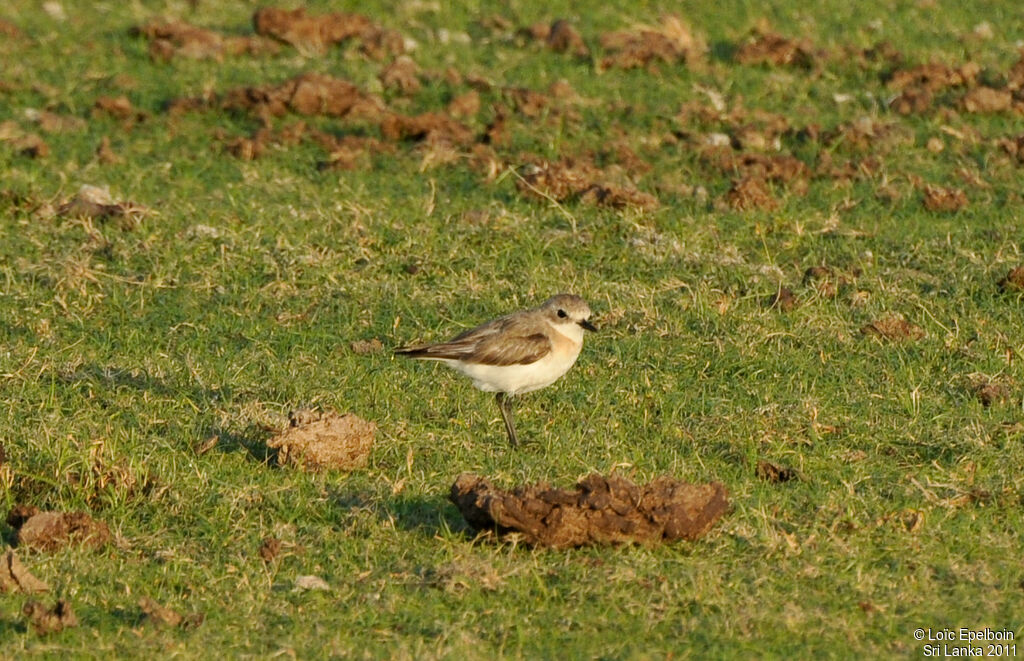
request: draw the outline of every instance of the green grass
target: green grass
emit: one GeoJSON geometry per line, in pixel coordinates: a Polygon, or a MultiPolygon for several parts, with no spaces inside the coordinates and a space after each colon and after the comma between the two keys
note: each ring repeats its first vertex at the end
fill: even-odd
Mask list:
{"type": "MultiPolygon", "coordinates": [[[[308,59],[285,47],[280,55],[155,63],[130,28],[161,14],[234,34],[248,33],[252,7],[212,3],[62,3],[69,19],[58,23],[28,0],[0,7],[29,37],[0,40],[0,118],[33,130],[23,111],[34,107],[89,120],[81,131],[44,135],[52,153],[32,160],[0,143],[0,439],[6,451],[2,512],[17,503],[90,512],[110,525],[117,540],[99,554],[72,548],[48,554],[19,551],[20,558],[76,610],[82,626],[40,638],[20,618],[24,594],[0,594],[0,649],[9,657],[392,657],[403,658],[920,657],[916,627],[1022,627],[1023,325],[1021,296],[1000,293],[994,283],[1022,260],[1021,173],[994,142],[1021,132],[1018,114],[897,117],[885,109],[884,69],[831,60],[822,72],[735,65],[727,56],[759,18],[828,49],[891,40],[909,63],[974,59],[996,73],[1013,65],[1024,16],[1003,2],[829,2],[818,8],[788,2],[642,3],[606,10],[603,3],[514,3],[499,11],[477,2],[437,11],[423,4],[359,3],[357,10],[419,42],[413,58],[426,71],[456,70],[539,91],[564,77],[582,97],[579,122],[511,119],[513,142],[502,154],[532,152],[551,158],[599,149],[620,134],[652,168],[637,187],[654,192],[659,181],[705,187],[713,201],[729,189],[729,178],[704,166],[685,142],[650,142],[675,131],[721,131],[680,121],[682,104],[707,101],[701,86],[721,91],[729,105],[783,113],[796,128],[814,122],[827,129],[866,115],[898,124],[909,138],[879,154],[883,172],[847,186],[816,178],[805,197],[778,188],[779,210],[739,212],[665,189],[657,212],[605,210],[571,202],[560,208],[519,197],[511,175],[490,183],[464,163],[420,171],[421,154],[407,145],[354,172],[318,171],[315,146],[276,147],[249,163],[225,154],[214,132],[248,136],[259,122],[214,111],[170,117],[161,109],[172,98],[280,81],[307,70],[324,71],[374,90],[380,66],[348,45],[308,59]],[[502,486],[545,480],[567,487],[589,472],[615,469],[640,482],[665,473],[694,482],[721,480],[729,488],[733,509],[704,540],[676,545],[551,551],[474,539],[446,495],[460,472],[477,471],[502,486]],[[577,366],[556,385],[517,400],[517,423],[526,448],[509,450],[493,399],[439,366],[350,352],[353,340],[378,338],[388,347],[441,337],[563,290],[587,297],[603,332],[589,336],[577,366]],[[477,19],[498,12],[518,25],[569,16],[593,48],[602,31],[656,22],[664,9],[681,12],[713,48],[704,68],[594,72],[594,65],[488,33],[477,19]],[[265,426],[281,425],[290,409],[310,405],[354,412],[380,425],[369,466],[353,473],[308,474],[266,463],[265,426]],[[153,209],[136,229],[46,213],[84,184],[109,185],[115,194],[153,209]],[[971,205],[954,215],[925,211],[912,179],[965,189],[971,205]],[[928,334],[917,342],[894,343],[860,335],[860,326],[900,313],[928,334]],[[142,620],[140,596],[206,619],[194,630],[161,629],[142,620]],[[823,264],[860,274],[832,300],[800,282],[806,267],[823,264]],[[89,113],[97,96],[124,94],[147,116],[130,128],[89,113]],[[985,408],[969,387],[978,374],[1008,385],[1008,400],[985,408]],[[754,474],[761,458],[798,469],[802,480],[769,485],[754,474]],[[785,314],[763,303],[782,284],[804,302],[785,314]],[[267,535],[284,540],[285,552],[268,565],[257,552],[267,535]],[[292,589],[299,575],[320,575],[331,587],[325,593],[292,589]],[[103,135],[122,160],[106,165],[93,156],[103,135]],[[431,36],[442,27],[475,39],[443,45],[431,36]],[[968,36],[984,20],[995,29],[991,41],[968,36]],[[192,448],[216,433],[220,444],[200,456],[192,448]],[[939,155],[924,148],[930,136],[945,140],[939,155]],[[900,192],[895,201],[875,195],[884,184],[900,192]],[[93,467],[123,474],[105,484],[93,467]],[[964,170],[983,179],[985,188],[965,183],[964,170]]],[[[437,77],[409,102],[383,95],[405,113],[435,110],[466,88],[437,77]]],[[[821,147],[784,139],[784,148],[811,162],[821,147]]],[[[473,127],[481,131],[500,95],[491,90],[473,127]]],[[[309,124],[342,133],[345,123],[313,117],[309,124]]]]}

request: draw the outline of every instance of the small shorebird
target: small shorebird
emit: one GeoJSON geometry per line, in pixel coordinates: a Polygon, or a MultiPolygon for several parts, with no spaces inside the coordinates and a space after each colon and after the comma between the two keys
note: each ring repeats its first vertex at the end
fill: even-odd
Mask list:
{"type": "Polygon", "coordinates": [[[440,361],[470,377],[478,390],[496,393],[496,401],[503,418],[510,442],[514,448],[518,443],[510,407],[510,397],[548,386],[566,373],[575,362],[582,348],[584,330],[597,331],[590,321],[591,311],[583,298],[570,294],[558,294],[537,307],[516,312],[490,321],[464,332],[447,342],[397,349],[395,353],[413,358],[440,361]]]}

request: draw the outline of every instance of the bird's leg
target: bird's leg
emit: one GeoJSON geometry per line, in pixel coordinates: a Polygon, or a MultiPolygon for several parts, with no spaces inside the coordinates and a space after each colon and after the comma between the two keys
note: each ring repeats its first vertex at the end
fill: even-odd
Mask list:
{"type": "Polygon", "coordinates": [[[501,412],[510,443],[512,447],[517,447],[518,443],[517,437],[514,425],[512,413],[509,407],[509,401],[510,397],[503,392],[498,392],[496,395],[496,401],[501,412]]]}

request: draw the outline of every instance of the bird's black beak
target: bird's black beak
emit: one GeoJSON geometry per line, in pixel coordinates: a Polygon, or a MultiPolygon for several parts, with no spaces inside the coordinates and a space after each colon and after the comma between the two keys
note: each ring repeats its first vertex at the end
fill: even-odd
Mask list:
{"type": "Polygon", "coordinates": [[[598,328],[592,324],[589,320],[583,320],[578,322],[580,326],[586,330],[594,332],[598,331],[598,328]]]}

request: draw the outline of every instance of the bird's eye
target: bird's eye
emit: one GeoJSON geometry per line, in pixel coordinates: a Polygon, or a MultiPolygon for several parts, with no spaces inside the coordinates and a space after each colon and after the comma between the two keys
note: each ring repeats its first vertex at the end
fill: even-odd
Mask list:
{"type": "Polygon", "coordinates": [[[566,312],[564,310],[560,309],[557,312],[557,316],[560,318],[566,318],[567,316],[566,312]]]}

